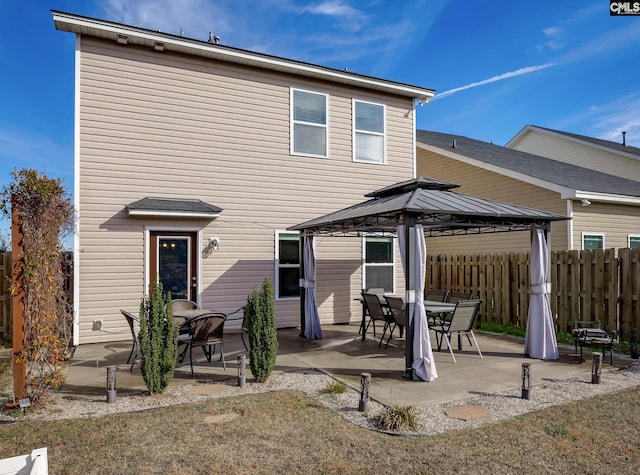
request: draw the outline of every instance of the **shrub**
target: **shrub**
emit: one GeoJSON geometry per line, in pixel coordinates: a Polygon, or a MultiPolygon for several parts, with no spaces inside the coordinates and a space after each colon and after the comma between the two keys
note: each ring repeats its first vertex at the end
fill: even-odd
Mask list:
{"type": "Polygon", "coordinates": [[[141,354],[141,370],[144,381],[151,394],[164,392],[174,374],[177,352],[177,332],[174,326],[171,298],[164,294],[161,282],[156,282],[150,298],[143,298],[140,307],[140,330],[138,336],[141,354]]]}
{"type": "Polygon", "coordinates": [[[248,295],[246,311],[249,343],[250,368],[256,382],[265,382],[275,365],[278,349],[278,345],[275,315],[275,309],[273,285],[271,279],[265,278],[262,282],[260,291],[254,290],[248,295]]]}
{"type": "Polygon", "coordinates": [[[400,406],[396,405],[391,407],[386,408],[378,418],[377,422],[379,429],[396,432],[404,430],[409,430],[416,431],[418,428],[417,412],[415,407],[411,406],[400,406]]]}
{"type": "Polygon", "coordinates": [[[344,393],[346,390],[346,385],[343,383],[338,381],[334,381],[336,382],[328,383],[326,387],[321,390],[322,395],[323,394],[332,394],[332,395],[344,393]]]}

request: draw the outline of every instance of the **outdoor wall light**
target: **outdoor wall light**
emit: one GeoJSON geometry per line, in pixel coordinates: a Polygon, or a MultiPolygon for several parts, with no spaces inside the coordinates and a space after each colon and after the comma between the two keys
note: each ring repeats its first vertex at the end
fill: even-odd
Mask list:
{"type": "Polygon", "coordinates": [[[581,202],[582,206],[586,206],[584,207],[591,205],[591,202],[587,199],[582,199],[581,202]]]}
{"type": "Polygon", "coordinates": [[[211,237],[209,240],[209,247],[213,250],[215,251],[219,249],[220,241],[221,240],[217,237],[211,237]]]}
{"type": "Polygon", "coordinates": [[[154,49],[157,51],[163,51],[164,49],[164,44],[160,42],[154,42],[154,49]]]}
{"type": "Polygon", "coordinates": [[[126,45],[128,42],[128,38],[126,35],[118,34],[117,37],[117,42],[120,44],[126,45]]]}

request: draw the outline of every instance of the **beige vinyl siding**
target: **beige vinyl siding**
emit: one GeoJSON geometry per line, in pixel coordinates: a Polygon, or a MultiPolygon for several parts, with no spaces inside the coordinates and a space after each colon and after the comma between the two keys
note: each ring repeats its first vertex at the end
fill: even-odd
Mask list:
{"type": "MultiPolygon", "coordinates": [[[[413,105],[411,100],[284,74],[85,38],[81,42],[80,91],[80,128],[79,205],[80,210],[79,251],[80,282],[78,300],[81,343],[131,338],[120,308],[137,313],[145,281],[145,228],[199,230],[203,251],[210,236],[220,237],[220,249],[202,257],[201,304],[228,313],[245,304],[247,294],[266,277],[274,278],[275,231],[361,201],[365,193],[413,177],[413,105]],[[327,159],[289,155],[289,108],[290,86],[329,94],[330,155],[327,159]],[[352,163],[352,98],[386,104],[387,165],[352,163]],[[148,196],[155,197],[197,198],[224,209],[216,220],[129,217],[124,205],[148,196]],[[92,321],[104,320],[103,331],[92,331],[92,321]]],[[[360,306],[353,300],[361,286],[361,239],[326,238],[319,243],[318,300],[322,322],[341,322],[360,317],[360,306]]],[[[299,322],[299,300],[281,300],[276,303],[278,327],[296,326],[299,322]]],[[[228,322],[230,329],[240,322],[228,322]]]]}
{"type": "Polygon", "coordinates": [[[628,247],[628,234],[640,234],[640,207],[615,204],[594,203],[586,207],[580,206],[580,201],[574,203],[574,217],[573,222],[574,226],[573,241],[574,249],[582,249],[582,233],[604,234],[604,242],[605,248],[623,248],[628,247]]]}
{"type": "Polygon", "coordinates": [[[581,144],[570,139],[566,139],[530,130],[514,144],[510,148],[550,158],[575,165],[609,174],[640,181],[640,160],[581,144]]]}
{"type": "MultiPolygon", "coordinates": [[[[559,194],[530,184],[448,158],[439,154],[417,148],[417,175],[442,180],[461,185],[453,191],[492,199],[566,215],[566,202],[560,199],[559,194]]],[[[506,232],[491,234],[427,238],[427,252],[431,254],[455,254],[530,250],[530,238],[528,232],[506,232]]],[[[551,234],[551,249],[567,249],[567,222],[562,222],[552,223],[551,234]]]]}

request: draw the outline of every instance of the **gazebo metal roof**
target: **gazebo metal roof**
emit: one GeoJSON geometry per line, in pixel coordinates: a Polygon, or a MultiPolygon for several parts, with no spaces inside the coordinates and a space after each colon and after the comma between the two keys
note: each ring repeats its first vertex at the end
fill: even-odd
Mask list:
{"type": "Polygon", "coordinates": [[[288,229],[300,231],[304,234],[329,235],[336,235],[370,233],[395,233],[404,216],[410,216],[424,226],[425,236],[440,236],[528,230],[533,223],[548,227],[549,222],[571,219],[563,215],[451,191],[460,185],[421,177],[395,184],[365,195],[372,198],[357,204],[299,224],[288,229]]]}

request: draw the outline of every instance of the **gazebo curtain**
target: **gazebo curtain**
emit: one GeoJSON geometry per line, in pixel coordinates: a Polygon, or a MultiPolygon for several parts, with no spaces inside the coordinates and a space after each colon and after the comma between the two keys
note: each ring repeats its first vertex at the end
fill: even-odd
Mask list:
{"type": "Polygon", "coordinates": [[[549,251],[544,229],[534,225],[531,232],[531,263],[530,261],[532,291],[528,313],[524,353],[533,358],[547,360],[554,360],[559,358],[558,348],[551,310],[549,296],[551,289],[549,278],[549,251]]]}
{"type": "MultiPolygon", "coordinates": [[[[424,292],[426,273],[426,245],[423,226],[419,224],[408,229],[413,238],[408,239],[413,242],[415,247],[412,262],[407,261],[411,254],[407,244],[404,225],[399,226],[397,234],[403,267],[405,273],[407,290],[406,295],[406,303],[414,302],[413,321],[414,332],[413,337],[413,356],[412,368],[416,376],[425,381],[432,381],[438,377],[431,345],[429,331],[424,304],[424,292]],[[409,266],[413,266],[415,270],[413,283],[407,277],[407,262],[409,266]]],[[[407,330],[407,338],[411,336],[407,330]]]]}
{"type": "Polygon", "coordinates": [[[305,326],[304,335],[307,339],[323,339],[316,300],[315,285],[315,242],[313,236],[304,236],[304,250],[303,254],[304,264],[304,274],[303,278],[305,326]]]}

